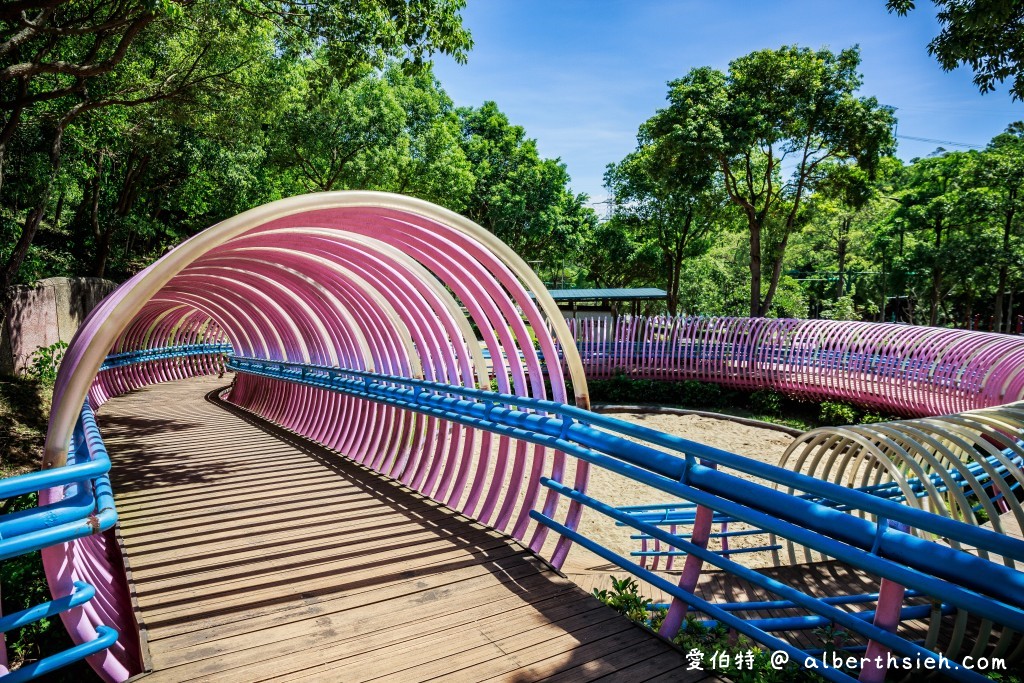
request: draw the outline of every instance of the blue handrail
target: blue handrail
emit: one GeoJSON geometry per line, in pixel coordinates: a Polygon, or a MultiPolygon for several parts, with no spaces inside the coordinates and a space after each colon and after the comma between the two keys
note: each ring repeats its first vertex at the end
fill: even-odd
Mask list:
{"type": "Polygon", "coordinates": [[[100,371],[139,363],[165,359],[198,355],[227,355],[232,353],[233,349],[231,343],[205,343],[201,344],[180,345],[136,350],[108,355],[101,366],[100,371]]]}
{"type": "MultiPolygon", "coordinates": [[[[586,461],[807,546],[850,564],[1017,630],[1024,629],[1024,573],[890,528],[889,519],[1016,559],[1024,559],[1024,543],[999,534],[747,458],[555,402],[361,371],[232,356],[227,363],[231,370],[318,387],[438,417],[560,450],[586,461]],[[696,463],[698,458],[803,491],[813,499],[800,498],[696,463]],[[877,524],[824,504],[820,500],[876,514],[877,524]],[[665,452],[626,440],[624,436],[638,437],[674,452],[665,452]]],[[[682,539],[544,477],[540,482],[567,497],[740,576],[756,576],[769,590],[897,651],[937,660],[936,654],[682,539]]],[[[732,624],[743,622],[535,511],[532,518],[765,644],[783,650],[778,639],[757,628],[732,624]]],[[[962,668],[948,673],[961,680],[984,680],[962,668]]]]}
{"type": "Polygon", "coordinates": [[[589,449],[613,448],[615,457],[677,480],[703,466],[696,464],[697,458],[876,515],[880,518],[898,520],[912,527],[1001,555],[1024,560],[1024,541],[907,506],[839,485],[702,444],[558,402],[363,371],[233,356],[228,359],[228,369],[340,391],[382,402],[401,403],[413,410],[451,412],[451,419],[475,426],[502,421],[503,426],[481,428],[499,431],[503,428],[517,430],[516,437],[548,446],[551,438],[561,438],[564,421],[576,444],[589,449]],[[667,453],[625,440],[621,436],[635,437],[675,452],[667,453]],[[525,409],[520,411],[499,406],[512,406],[525,409]]]}
{"type": "MultiPolygon", "coordinates": [[[[114,526],[117,516],[108,477],[110,462],[91,408],[86,401],[74,431],[67,465],[61,468],[29,473],[0,481],[0,498],[8,498],[56,487],[64,488],[64,498],[56,503],[7,514],[0,517],[0,560],[22,555],[104,531],[114,526]]],[[[115,629],[100,624],[96,638],[17,669],[3,676],[4,683],[30,680],[109,648],[117,641],[118,633],[115,629]]],[[[52,617],[85,604],[95,596],[95,588],[87,583],[76,581],[72,593],[18,612],[0,617],[0,633],[20,628],[44,618],[52,617]]]]}

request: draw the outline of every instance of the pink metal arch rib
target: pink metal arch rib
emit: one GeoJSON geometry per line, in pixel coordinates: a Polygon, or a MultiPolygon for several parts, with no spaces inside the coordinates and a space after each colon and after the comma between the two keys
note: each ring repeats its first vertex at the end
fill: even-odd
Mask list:
{"type": "MultiPolygon", "coordinates": [[[[456,214],[418,200],[383,193],[353,192],[312,195],[284,200],[241,214],[192,238],[124,284],[94,311],[68,348],[55,391],[43,467],[62,466],[74,421],[87,393],[95,408],[111,397],[148,384],[224,370],[219,356],[206,354],[155,360],[99,370],[106,354],[190,344],[230,342],[238,355],[338,366],[486,388],[493,377],[501,391],[567,402],[562,366],[547,366],[552,395],[547,397],[541,358],[557,358],[557,345],[572,347],[568,330],[549,295],[526,264],[490,234],[456,214]],[[491,352],[493,369],[487,369],[476,333],[491,352]]],[[[568,466],[564,454],[327,391],[249,375],[239,375],[228,397],[232,402],[327,445],[461,511],[504,530],[540,552],[547,530],[528,519],[535,506],[550,516],[561,508],[567,527],[576,528],[581,509],[540,491],[540,474],[585,488],[587,465],[568,466]]],[[[92,639],[98,624],[112,624],[123,634],[119,646],[92,658],[91,664],[106,680],[121,680],[139,671],[130,604],[110,533],[44,551],[44,563],[53,595],[67,595],[74,579],[93,579],[99,598],[62,617],[76,642],[92,639]]],[[[586,406],[586,380],[572,350],[567,361],[578,404],[586,406]]],[[[561,538],[550,552],[556,566],[564,559],[569,544],[561,538]]],[[[56,488],[41,495],[41,505],[60,498],[56,488]]]]}
{"type": "Polygon", "coordinates": [[[639,378],[706,381],[748,390],[771,389],[815,400],[842,399],[905,416],[919,417],[955,413],[1000,405],[1024,399],[1024,338],[1017,336],[892,324],[818,320],[682,317],[620,318],[616,322],[588,319],[570,322],[588,378],[608,377],[620,372],[639,378]]]}

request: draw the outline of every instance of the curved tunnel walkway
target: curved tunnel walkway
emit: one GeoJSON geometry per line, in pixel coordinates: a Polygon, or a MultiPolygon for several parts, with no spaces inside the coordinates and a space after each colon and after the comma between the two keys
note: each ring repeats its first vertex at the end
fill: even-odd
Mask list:
{"type": "Polygon", "coordinates": [[[683,655],[598,602],[514,540],[306,440],[255,419],[215,397],[228,380],[211,377],[156,385],[109,401],[97,416],[113,461],[122,539],[143,636],[148,643],[147,680],[426,680],[436,677],[469,680],[538,680],[548,677],[636,681],[667,675],[678,681],[707,680],[704,671],[687,672],[683,655]]]}

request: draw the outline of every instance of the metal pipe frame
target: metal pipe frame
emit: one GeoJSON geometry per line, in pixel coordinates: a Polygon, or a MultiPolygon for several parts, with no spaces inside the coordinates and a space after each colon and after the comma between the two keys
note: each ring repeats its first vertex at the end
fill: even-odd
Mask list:
{"type": "Polygon", "coordinates": [[[635,378],[706,381],[747,390],[770,389],[813,400],[843,400],[909,417],[940,415],[997,406],[1024,399],[1024,339],[1017,336],[896,324],[819,320],[717,317],[625,317],[571,320],[570,326],[588,377],[599,378],[624,373],[635,378]]]}
{"type": "MultiPolygon", "coordinates": [[[[585,493],[591,463],[692,502],[708,525],[724,515],[1010,627],[1024,628],[1024,575],[1012,568],[888,528],[888,519],[1010,561],[1024,560],[1024,542],[956,520],[824,480],[590,413],[581,348],[594,375],[624,367],[660,379],[700,379],[750,388],[772,386],[811,397],[843,398],[855,393],[909,415],[951,412],[967,400],[1001,402],[1024,391],[1024,349],[988,338],[982,343],[947,330],[902,334],[902,326],[738,319],[658,319],[578,324],[572,332],[532,269],[493,235],[450,211],[407,197],[367,191],[298,196],[245,212],[191,238],[122,285],[93,311],[68,348],[58,374],[42,470],[65,470],[73,428],[85,399],[97,407],[113,396],[157,382],[225,371],[224,354],[230,346],[235,377],[227,400],[337,451],[471,517],[504,531],[560,566],[573,541],[595,546],[575,531],[584,508],[596,505],[585,493]],[[749,473],[775,485],[778,490],[742,481],[733,472],[749,473]]],[[[131,618],[122,568],[113,566],[102,534],[43,549],[50,589],[59,600],[82,578],[97,587],[97,598],[62,616],[75,643],[93,640],[108,617],[131,618]]],[[[881,487],[883,470],[908,501],[919,498],[903,472],[919,479],[928,499],[944,496],[970,508],[972,495],[991,487],[1000,501],[1012,499],[1013,484],[1001,483],[1017,460],[988,451],[993,459],[978,477],[952,462],[941,472],[923,459],[886,457],[866,483],[881,487]]],[[[744,577],[747,569],[686,539],[622,513],[642,533],[744,577]]],[[[120,643],[91,661],[104,680],[122,680],[139,670],[129,645],[120,643]]],[[[984,427],[984,439],[1008,449],[1014,441],[1001,415],[986,415],[969,424],[951,423],[957,447],[971,448],[962,431],[984,427]]],[[[740,620],[675,586],[673,596],[747,632],[740,620]]],[[[850,617],[874,642],[906,652],[906,642],[872,623],[850,617]]],[[[828,616],[836,608],[778,585],[779,596],[828,616]]],[[[51,487],[40,494],[40,505],[75,504],[77,492],[51,487]]],[[[886,427],[887,446],[911,427],[886,427]]],[[[773,646],[782,642],[761,630],[759,641],[773,646]]]]}
{"type": "MultiPolygon", "coordinates": [[[[562,367],[545,368],[543,358],[556,358],[558,345],[572,347],[568,328],[544,287],[526,263],[491,234],[455,213],[410,197],[372,192],[319,193],[277,201],[233,217],[191,238],[119,287],[93,311],[70,344],[58,374],[42,466],[44,473],[65,468],[67,445],[80,407],[87,398],[97,408],[112,397],[154,383],[223,372],[226,350],[253,357],[352,368],[467,387],[489,387],[493,381],[501,392],[590,406],[582,366],[570,350],[562,367]],[[575,396],[566,394],[567,377],[571,378],[575,396]]],[[[508,532],[560,566],[572,543],[562,536],[545,545],[549,528],[530,519],[529,512],[537,508],[575,528],[583,507],[539,485],[542,475],[586,489],[587,465],[545,446],[369,401],[292,386],[269,395],[257,395],[253,377],[236,377],[231,399],[248,399],[254,409],[461,512],[508,532]]],[[[51,591],[58,598],[82,574],[107,576],[106,582],[95,582],[98,602],[131,616],[122,569],[111,565],[103,544],[86,538],[42,550],[51,591]]],[[[139,671],[136,659],[115,648],[95,668],[105,680],[122,680],[139,671]]],[[[63,619],[74,642],[86,642],[103,622],[96,614],[63,619]]],[[[64,501],[67,492],[52,487],[41,494],[41,506],[64,501]]]]}

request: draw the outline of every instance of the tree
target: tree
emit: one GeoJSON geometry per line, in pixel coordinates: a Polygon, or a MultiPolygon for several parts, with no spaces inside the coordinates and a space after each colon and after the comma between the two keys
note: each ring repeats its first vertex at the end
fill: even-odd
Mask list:
{"type": "MultiPolygon", "coordinates": [[[[993,91],[996,84],[1012,78],[1011,94],[1014,99],[1024,99],[1024,70],[1020,64],[1024,51],[1024,5],[1013,0],[932,0],[939,9],[937,16],[941,26],[941,33],[928,44],[929,53],[937,59],[944,70],[950,71],[961,65],[969,65],[974,71],[974,82],[982,93],[993,91]]],[[[887,0],[888,10],[903,16],[915,8],[916,0],[887,0]]]]}
{"type": "Polygon", "coordinates": [[[660,140],[682,160],[697,168],[715,168],[730,199],[743,213],[749,231],[750,315],[766,316],[778,288],[789,238],[805,223],[804,203],[822,178],[823,164],[855,163],[870,176],[879,159],[895,147],[891,131],[895,119],[890,109],[880,106],[875,99],[853,96],[862,83],[857,70],[860,59],[857,48],[834,53],[824,49],[817,51],[793,46],[755,52],[731,62],[728,75],[707,67],[694,69],[686,77],[669,83],[669,105],[651,120],[651,138],[660,140]],[[768,289],[762,294],[762,277],[768,277],[768,289]],[[781,176],[792,168],[788,181],[781,176]]]}
{"type": "Polygon", "coordinates": [[[450,100],[427,67],[409,75],[398,64],[390,64],[382,74],[370,74],[349,85],[334,79],[328,86],[321,86],[319,60],[313,59],[302,66],[309,72],[276,123],[274,136],[279,142],[275,160],[283,172],[295,178],[298,191],[326,191],[340,189],[371,189],[409,194],[459,210],[473,187],[472,169],[462,150],[459,121],[450,100]]]}
{"type": "Polygon", "coordinates": [[[463,108],[458,110],[462,128],[463,149],[471,164],[476,181],[462,213],[503,240],[525,259],[556,264],[577,259],[597,223],[596,215],[586,204],[586,195],[572,193],[568,188],[569,177],[564,164],[556,159],[541,159],[535,141],[527,138],[522,127],[511,124],[494,102],[486,102],[479,108],[463,108]]]}
{"type": "MultiPolygon", "coordinates": [[[[299,3],[282,0],[243,0],[235,4],[209,0],[84,0],[73,2],[58,0],[44,3],[9,3],[0,9],[0,145],[0,198],[7,213],[23,213],[22,226],[0,270],[0,296],[14,282],[51,204],[53,190],[60,177],[65,134],[84,117],[171,100],[183,105],[196,104],[198,91],[213,85],[231,89],[239,82],[229,77],[250,64],[245,37],[270,35],[275,56],[283,62],[303,59],[319,46],[330,78],[349,83],[396,57],[413,71],[434,51],[445,52],[462,61],[472,42],[458,17],[465,0],[311,0],[299,3]],[[5,167],[11,141],[18,137],[32,141],[35,155],[46,163],[33,163],[31,173],[40,179],[31,193],[36,199],[28,206],[7,201],[5,167]]],[[[22,185],[31,185],[35,178],[19,178],[22,185]]]]}
{"type": "Polygon", "coordinates": [[[1011,274],[1020,272],[1020,254],[1021,224],[1024,217],[1024,144],[1024,123],[1017,122],[1010,125],[1005,132],[995,137],[982,155],[981,173],[977,179],[983,186],[990,199],[989,205],[993,220],[997,223],[1000,235],[998,251],[995,255],[998,269],[994,306],[994,330],[1002,332],[1005,319],[1005,332],[1011,332],[1012,316],[1005,309],[1004,295],[1011,283],[1011,274]]]}
{"type": "Polygon", "coordinates": [[[951,290],[971,277],[975,262],[965,260],[984,249],[972,202],[968,194],[970,180],[977,170],[978,154],[974,152],[953,152],[936,157],[918,160],[908,169],[905,185],[899,192],[900,206],[894,214],[917,238],[906,254],[912,266],[904,269],[928,275],[928,325],[938,324],[941,304],[951,290]]]}
{"type": "Polygon", "coordinates": [[[620,223],[616,216],[612,215],[609,219],[601,222],[593,232],[585,250],[587,277],[597,288],[622,288],[650,282],[650,278],[657,277],[657,269],[653,266],[657,261],[656,255],[649,254],[649,246],[638,241],[632,231],[620,223]]]}
{"type": "Polygon", "coordinates": [[[605,186],[609,190],[616,222],[641,245],[650,244],[650,250],[660,266],[659,274],[664,280],[669,314],[675,315],[679,309],[681,279],[684,259],[704,254],[711,246],[710,234],[720,222],[727,199],[721,187],[715,187],[713,168],[678,157],[677,149],[665,143],[664,139],[651,137],[646,123],[638,134],[639,147],[619,163],[609,165],[605,175],[605,186]]]}

